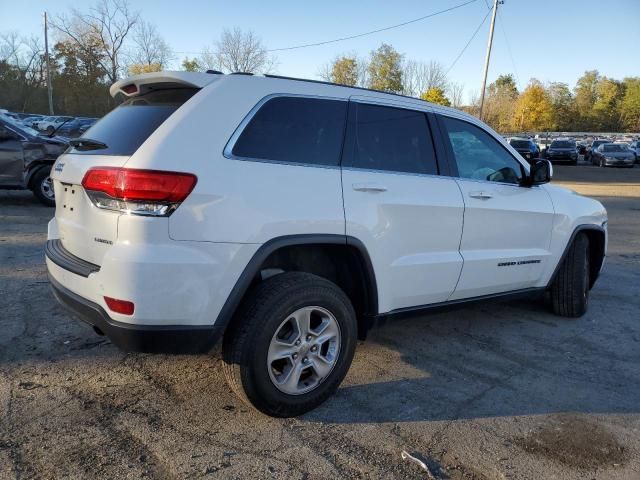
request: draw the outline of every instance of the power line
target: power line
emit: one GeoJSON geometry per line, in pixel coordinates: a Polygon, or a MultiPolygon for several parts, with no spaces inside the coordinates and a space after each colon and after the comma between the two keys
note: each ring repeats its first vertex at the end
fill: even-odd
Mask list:
{"type": "Polygon", "coordinates": [[[481,22],[473,33],[472,35],[458,55],[446,71],[445,76],[450,72],[464,53],[471,43],[485,22],[491,12],[490,8],[484,17],[481,22]]]}
{"type": "Polygon", "coordinates": [[[522,86],[514,59],[507,36],[505,26],[504,28],[504,23],[501,17],[500,11],[498,11],[498,17],[501,28],[504,38],[508,53],[509,54],[516,78],[518,85],[522,86]]]}
{"type": "MultiPolygon", "coordinates": [[[[357,34],[319,42],[304,44],[266,50],[270,52],[288,51],[290,50],[306,48],[318,46],[340,42],[362,37],[381,32],[401,27],[443,14],[476,2],[478,0],[467,0],[469,1],[423,16],[407,21],[378,29],[357,34]]],[[[187,54],[201,54],[204,52],[177,52],[174,53],[187,54]]]]}

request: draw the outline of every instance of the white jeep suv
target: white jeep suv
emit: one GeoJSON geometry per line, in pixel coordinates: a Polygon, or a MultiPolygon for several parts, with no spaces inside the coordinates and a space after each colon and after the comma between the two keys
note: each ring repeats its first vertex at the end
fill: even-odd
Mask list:
{"type": "Polygon", "coordinates": [[[314,408],[336,391],[352,361],[356,344],[378,320],[468,301],[548,290],[555,313],[575,318],[586,311],[589,291],[603,266],[607,241],[607,213],[600,203],[547,183],[551,176],[550,164],[542,159],[530,167],[504,139],[471,115],[408,97],[291,78],[210,73],[160,72],[130,77],[111,86],[111,94],[124,102],[92,127],[58,159],[52,171],[56,200],[56,215],[49,225],[45,256],[51,283],[58,300],[124,350],[153,352],[208,352],[222,335],[225,370],[231,386],[246,401],[271,416],[294,416],[314,408]]]}

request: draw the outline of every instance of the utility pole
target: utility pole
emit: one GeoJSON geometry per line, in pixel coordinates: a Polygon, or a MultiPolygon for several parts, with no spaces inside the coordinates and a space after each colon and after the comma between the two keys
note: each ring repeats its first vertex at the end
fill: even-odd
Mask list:
{"type": "Polygon", "coordinates": [[[53,106],[52,93],[52,83],[50,63],[48,47],[48,31],[47,14],[45,10],[44,15],[44,28],[45,50],[45,56],[47,75],[48,98],[49,110],[49,114],[52,115],[54,114],[53,106]]]}
{"type": "Polygon", "coordinates": [[[489,65],[493,39],[496,16],[497,12],[498,4],[503,2],[499,0],[494,0],[492,16],[489,33],[488,43],[487,48],[484,66],[481,94],[480,109],[479,116],[482,121],[486,86],[489,65]]]}

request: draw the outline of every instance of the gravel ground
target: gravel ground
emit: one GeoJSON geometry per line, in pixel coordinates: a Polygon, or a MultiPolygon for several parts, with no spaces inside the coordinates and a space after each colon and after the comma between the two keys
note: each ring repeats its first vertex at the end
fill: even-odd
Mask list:
{"type": "Polygon", "coordinates": [[[47,222],[53,211],[38,204],[28,192],[0,192],[0,478],[302,478],[430,478],[419,466],[400,458],[403,449],[426,462],[434,478],[465,479],[593,479],[640,479],[640,168],[621,170],[581,167],[556,167],[556,181],[601,200],[609,210],[610,247],[605,272],[593,290],[589,314],[574,321],[550,315],[542,299],[485,304],[447,312],[395,321],[373,331],[369,340],[359,345],[351,371],[335,397],[313,412],[297,419],[273,420],[245,407],[229,390],[222,375],[218,356],[159,356],[123,353],[71,317],[55,302],[47,284],[43,253],[47,222]]]}

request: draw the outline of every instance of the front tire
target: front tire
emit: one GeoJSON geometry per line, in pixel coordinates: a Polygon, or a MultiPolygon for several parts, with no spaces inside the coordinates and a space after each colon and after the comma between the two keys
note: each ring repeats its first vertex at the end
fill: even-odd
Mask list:
{"type": "Polygon", "coordinates": [[[53,186],[50,176],[50,166],[46,166],[39,169],[32,178],[30,184],[30,188],[38,200],[45,205],[51,207],[55,206],[55,198],[53,186]]]}
{"type": "Polygon", "coordinates": [[[277,275],[258,284],[244,301],[238,314],[225,334],[223,345],[224,372],[230,386],[241,399],[265,414],[277,417],[290,417],[300,415],[318,406],[335,392],[347,373],[355,351],[357,335],[357,323],[353,306],[343,291],[330,281],[308,273],[292,272],[277,275]]]}
{"type": "Polygon", "coordinates": [[[553,310],[555,314],[567,317],[581,317],[587,310],[590,285],[590,269],[589,242],[587,236],[583,233],[579,233],[569,249],[557,273],[550,290],[553,310]]]}

